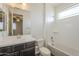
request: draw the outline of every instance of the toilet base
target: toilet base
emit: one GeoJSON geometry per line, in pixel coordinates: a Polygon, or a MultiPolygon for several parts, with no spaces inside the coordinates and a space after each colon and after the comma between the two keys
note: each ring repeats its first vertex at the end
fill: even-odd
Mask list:
{"type": "Polygon", "coordinates": [[[51,52],[48,48],[44,47],[40,47],[42,48],[39,48],[40,54],[43,56],[51,56],[51,52]]]}

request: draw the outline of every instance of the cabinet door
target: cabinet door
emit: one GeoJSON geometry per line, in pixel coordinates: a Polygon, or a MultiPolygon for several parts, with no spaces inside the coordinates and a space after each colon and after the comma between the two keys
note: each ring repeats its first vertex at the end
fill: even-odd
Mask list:
{"type": "Polygon", "coordinates": [[[13,52],[13,50],[11,46],[7,47],[1,47],[0,49],[0,53],[9,53],[13,52]]]}
{"type": "Polygon", "coordinates": [[[0,53],[0,56],[8,56],[10,54],[8,53],[0,53]]]}
{"type": "Polygon", "coordinates": [[[29,48],[21,51],[21,56],[35,56],[35,47],[31,47],[33,48],[29,48]]]}

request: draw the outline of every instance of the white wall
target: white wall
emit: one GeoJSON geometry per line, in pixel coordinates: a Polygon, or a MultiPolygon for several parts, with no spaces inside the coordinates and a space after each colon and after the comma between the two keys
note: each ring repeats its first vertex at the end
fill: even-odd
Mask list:
{"type": "Polygon", "coordinates": [[[41,3],[33,3],[32,2],[30,11],[31,19],[31,32],[32,36],[33,36],[37,38],[42,38],[43,34],[43,4],[41,3]]]}
{"type": "Polygon", "coordinates": [[[23,34],[31,34],[31,17],[30,12],[28,12],[24,15],[23,28],[23,34]]]}
{"type": "Polygon", "coordinates": [[[77,5],[79,3],[61,3],[57,6],[56,7],[57,12],[59,12],[64,11],[64,10],[69,8],[73,6],[73,5],[77,5]]]}
{"type": "Polygon", "coordinates": [[[47,3],[46,5],[45,3],[45,17],[44,30],[44,38],[47,42],[52,43],[54,42],[52,42],[53,40],[51,42],[51,38],[53,35],[53,30],[55,22],[55,15],[54,6],[53,8],[52,4],[47,3]]]}
{"type": "MultiPolygon", "coordinates": [[[[75,16],[67,18],[61,20],[57,20],[56,23],[58,32],[53,34],[55,34],[55,40],[54,38],[55,43],[55,47],[69,54],[70,55],[79,55],[79,15],[77,16],[75,16]]],[[[61,8],[60,10],[62,10],[61,8]]]]}
{"type": "Polygon", "coordinates": [[[29,12],[24,12],[24,16],[23,23],[23,34],[31,34],[31,21],[30,12],[28,11],[29,12]]]}

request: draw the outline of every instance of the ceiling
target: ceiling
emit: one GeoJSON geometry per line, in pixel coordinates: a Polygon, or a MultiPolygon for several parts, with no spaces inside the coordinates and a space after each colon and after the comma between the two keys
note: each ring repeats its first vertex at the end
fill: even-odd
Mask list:
{"type": "Polygon", "coordinates": [[[69,5],[76,4],[78,3],[52,3],[52,6],[59,7],[69,5]]]}
{"type": "Polygon", "coordinates": [[[7,3],[7,5],[14,8],[18,8],[24,10],[28,10],[29,9],[29,5],[26,3],[7,3]]]}
{"type": "MultiPolygon", "coordinates": [[[[31,3],[7,3],[7,5],[9,5],[11,7],[18,8],[24,10],[29,10],[31,6],[30,7],[31,3]]],[[[76,4],[78,3],[46,3],[49,4],[55,7],[60,8],[71,5],[76,4]]],[[[32,2],[32,4],[33,4],[33,3],[32,2]]]]}

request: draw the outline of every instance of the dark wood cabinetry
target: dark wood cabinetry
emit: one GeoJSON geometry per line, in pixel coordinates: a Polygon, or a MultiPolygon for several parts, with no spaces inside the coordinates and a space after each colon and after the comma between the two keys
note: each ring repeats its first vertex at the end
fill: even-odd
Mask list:
{"type": "Polygon", "coordinates": [[[35,56],[35,48],[33,47],[31,48],[25,49],[21,51],[21,55],[23,56],[27,56],[25,55],[30,56],[35,56]]]}
{"type": "Polygon", "coordinates": [[[0,53],[6,53],[4,52],[9,53],[13,52],[12,46],[9,46],[5,47],[1,47],[0,49],[0,53]]]}
{"type": "Polygon", "coordinates": [[[19,51],[24,49],[24,44],[16,44],[18,45],[14,45],[13,48],[14,52],[19,51]]]}
{"type": "Polygon", "coordinates": [[[19,44],[14,45],[10,46],[2,47],[0,49],[0,56],[35,56],[35,42],[33,41],[34,42],[30,42],[19,44]]]}

